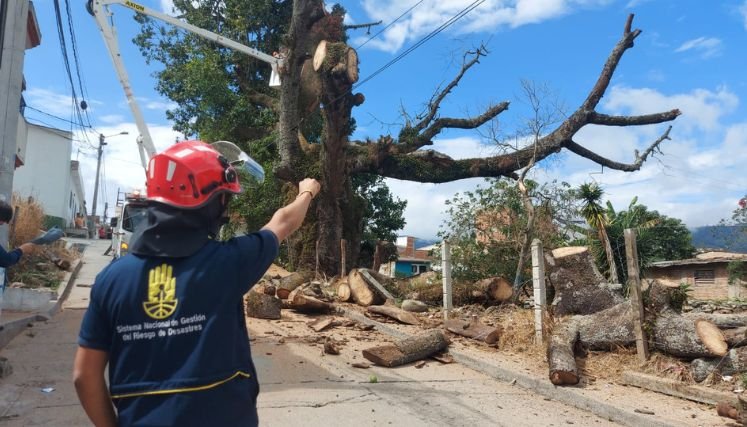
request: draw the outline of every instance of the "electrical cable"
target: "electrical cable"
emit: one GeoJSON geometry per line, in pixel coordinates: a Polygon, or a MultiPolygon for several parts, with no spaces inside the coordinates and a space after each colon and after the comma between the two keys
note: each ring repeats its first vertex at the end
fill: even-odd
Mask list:
{"type": "Polygon", "coordinates": [[[416,7],[421,4],[425,0],[420,0],[386,26],[369,38],[364,42],[355,48],[357,50],[364,46],[385,31],[402,18],[408,14],[416,7]]]}

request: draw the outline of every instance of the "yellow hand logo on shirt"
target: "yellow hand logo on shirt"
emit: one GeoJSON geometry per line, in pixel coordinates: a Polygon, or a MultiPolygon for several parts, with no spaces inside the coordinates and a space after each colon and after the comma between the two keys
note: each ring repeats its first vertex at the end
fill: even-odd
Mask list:
{"type": "Polygon", "coordinates": [[[176,280],[173,276],[173,267],[164,263],[160,266],[151,269],[149,273],[148,296],[148,300],[143,303],[144,310],[149,317],[156,319],[164,319],[173,314],[177,306],[176,291],[176,280]]]}

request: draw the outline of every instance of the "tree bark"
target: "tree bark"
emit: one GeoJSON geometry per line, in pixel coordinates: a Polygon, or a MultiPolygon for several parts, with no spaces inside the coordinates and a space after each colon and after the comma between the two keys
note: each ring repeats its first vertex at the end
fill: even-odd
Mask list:
{"type": "Polygon", "coordinates": [[[419,325],[420,323],[419,319],[414,315],[409,312],[403,310],[394,306],[384,305],[372,305],[367,307],[367,312],[383,315],[389,317],[398,321],[401,323],[412,325],[419,325]]]}
{"type": "Polygon", "coordinates": [[[699,358],[692,361],[690,366],[693,379],[697,382],[702,382],[711,372],[723,375],[735,375],[747,371],[747,347],[740,347],[729,350],[724,357],[712,358],[699,358]]]}
{"type": "Polygon", "coordinates": [[[546,269],[550,282],[555,290],[555,296],[552,304],[555,316],[561,316],[571,314],[591,314],[609,308],[624,301],[619,286],[611,285],[607,283],[596,267],[590,253],[586,247],[567,247],[545,253],[546,269]]]}
{"type": "MultiPolygon", "coordinates": [[[[608,350],[616,346],[632,346],[635,342],[631,302],[627,301],[591,315],[576,315],[555,326],[547,350],[550,381],[556,385],[570,385],[578,383],[578,373],[574,357],[576,345],[593,350],[608,350]]],[[[651,347],[665,353],[687,358],[722,356],[726,350],[726,343],[716,326],[702,319],[692,320],[680,315],[666,305],[667,290],[655,284],[651,294],[654,301],[647,309],[647,319],[652,325],[651,347]]]]}
{"type": "Polygon", "coordinates": [[[496,343],[499,339],[502,331],[500,327],[497,328],[485,325],[477,321],[467,321],[456,319],[449,319],[444,321],[443,326],[450,332],[490,344],[496,343]]]}
{"type": "Polygon", "coordinates": [[[443,350],[448,346],[448,340],[441,330],[437,329],[432,329],[418,335],[398,341],[390,345],[378,346],[362,350],[363,356],[368,360],[380,366],[391,367],[399,366],[408,363],[425,358],[443,350]]]}
{"type": "Polygon", "coordinates": [[[280,299],[266,294],[254,291],[249,291],[245,297],[245,313],[247,317],[276,320],[281,318],[281,306],[282,304],[280,299]]]}
{"type": "Polygon", "coordinates": [[[720,314],[698,313],[689,312],[682,315],[692,320],[699,319],[707,320],[720,328],[725,329],[745,327],[747,326],[747,315],[743,314],[720,314]]]}

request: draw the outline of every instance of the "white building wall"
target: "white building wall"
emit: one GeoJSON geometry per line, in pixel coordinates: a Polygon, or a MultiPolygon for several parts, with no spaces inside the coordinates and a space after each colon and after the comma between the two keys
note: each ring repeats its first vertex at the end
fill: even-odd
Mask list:
{"type": "Polygon", "coordinates": [[[24,197],[32,197],[40,203],[44,210],[46,215],[60,217],[69,225],[75,216],[71,204],[71,197],[76,198],[72,191],[73,189],[71,174],[72,133],[33,124],[28,124],[25,164],[16,170],[13,183],[13,191],[24,197]]]}

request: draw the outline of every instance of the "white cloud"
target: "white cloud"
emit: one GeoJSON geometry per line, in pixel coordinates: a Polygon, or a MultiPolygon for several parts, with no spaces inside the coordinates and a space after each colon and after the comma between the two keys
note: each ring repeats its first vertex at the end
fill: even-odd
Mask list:
{"type": "Polygon", "coordinates": [[[713,37],[700,37],[685,42],[674,51],[679,53],[683,52],[692,51],[699,52],[701,59],[706,59],[718,56],[722,53],[723,45],[720,39],[713,37]]]}
{"type": "MultiPolygon", "coordinates": [[[[449,28],[456,33],[467,33],[496,30],[502,28],[513,28],[528,24],[537,23],[572,13],[574,9],[608,4],[611,0],[518,0],[511,2],[488,0],[478,6],[449,28]]],[[[379,38],[371,41],[368,45],[381,50],[393,52],[399,50],[406,42],[420,38],[453,18],[474,2],[470,0],[428,0],[419,5],[393,25],[379,38]]],[[[391,23],[411,6],[398,0],[363,0],[363,8],[372,21],[381,20],[385,23],[391,23]]],[[[355,44],[361,43],[367,38],[361,37],[354,40],[355,44]]]]}
{"type": "Polygon", "coordinates": [[[109,124],[113,124],[120,123],[124,121],[124,116],[117,114],[112,114],[110,115],[103,115],[98,117],[99,120],[104,123],[109,124]]]}
{"type": "Polygon", "coordinates": [[[69,118],[73,108],[73,104],[71,96],[45,89],[33,87],[23,92],[28,105],[32,107],[53,115],[61,116],[63,118],[69,118]]]}
{"type": "Polygon", "coordinates": [[[606,97],[603,107],[615,114],[630,114],[637,115],[661,112],[679,108],[683,115],[676,120],[677,128],[683,127],[688,131],[694,128],[705,130],[713,130],[720,126],[720,121],[723,116],[734,111],[739,104],[739,98],[726,87],[719,88],[715,91],[704,89],[696,89],[688,93],[666,95],[654,89],[646,88],[632,88],[621,86],[613,86],[606,97]]]}

